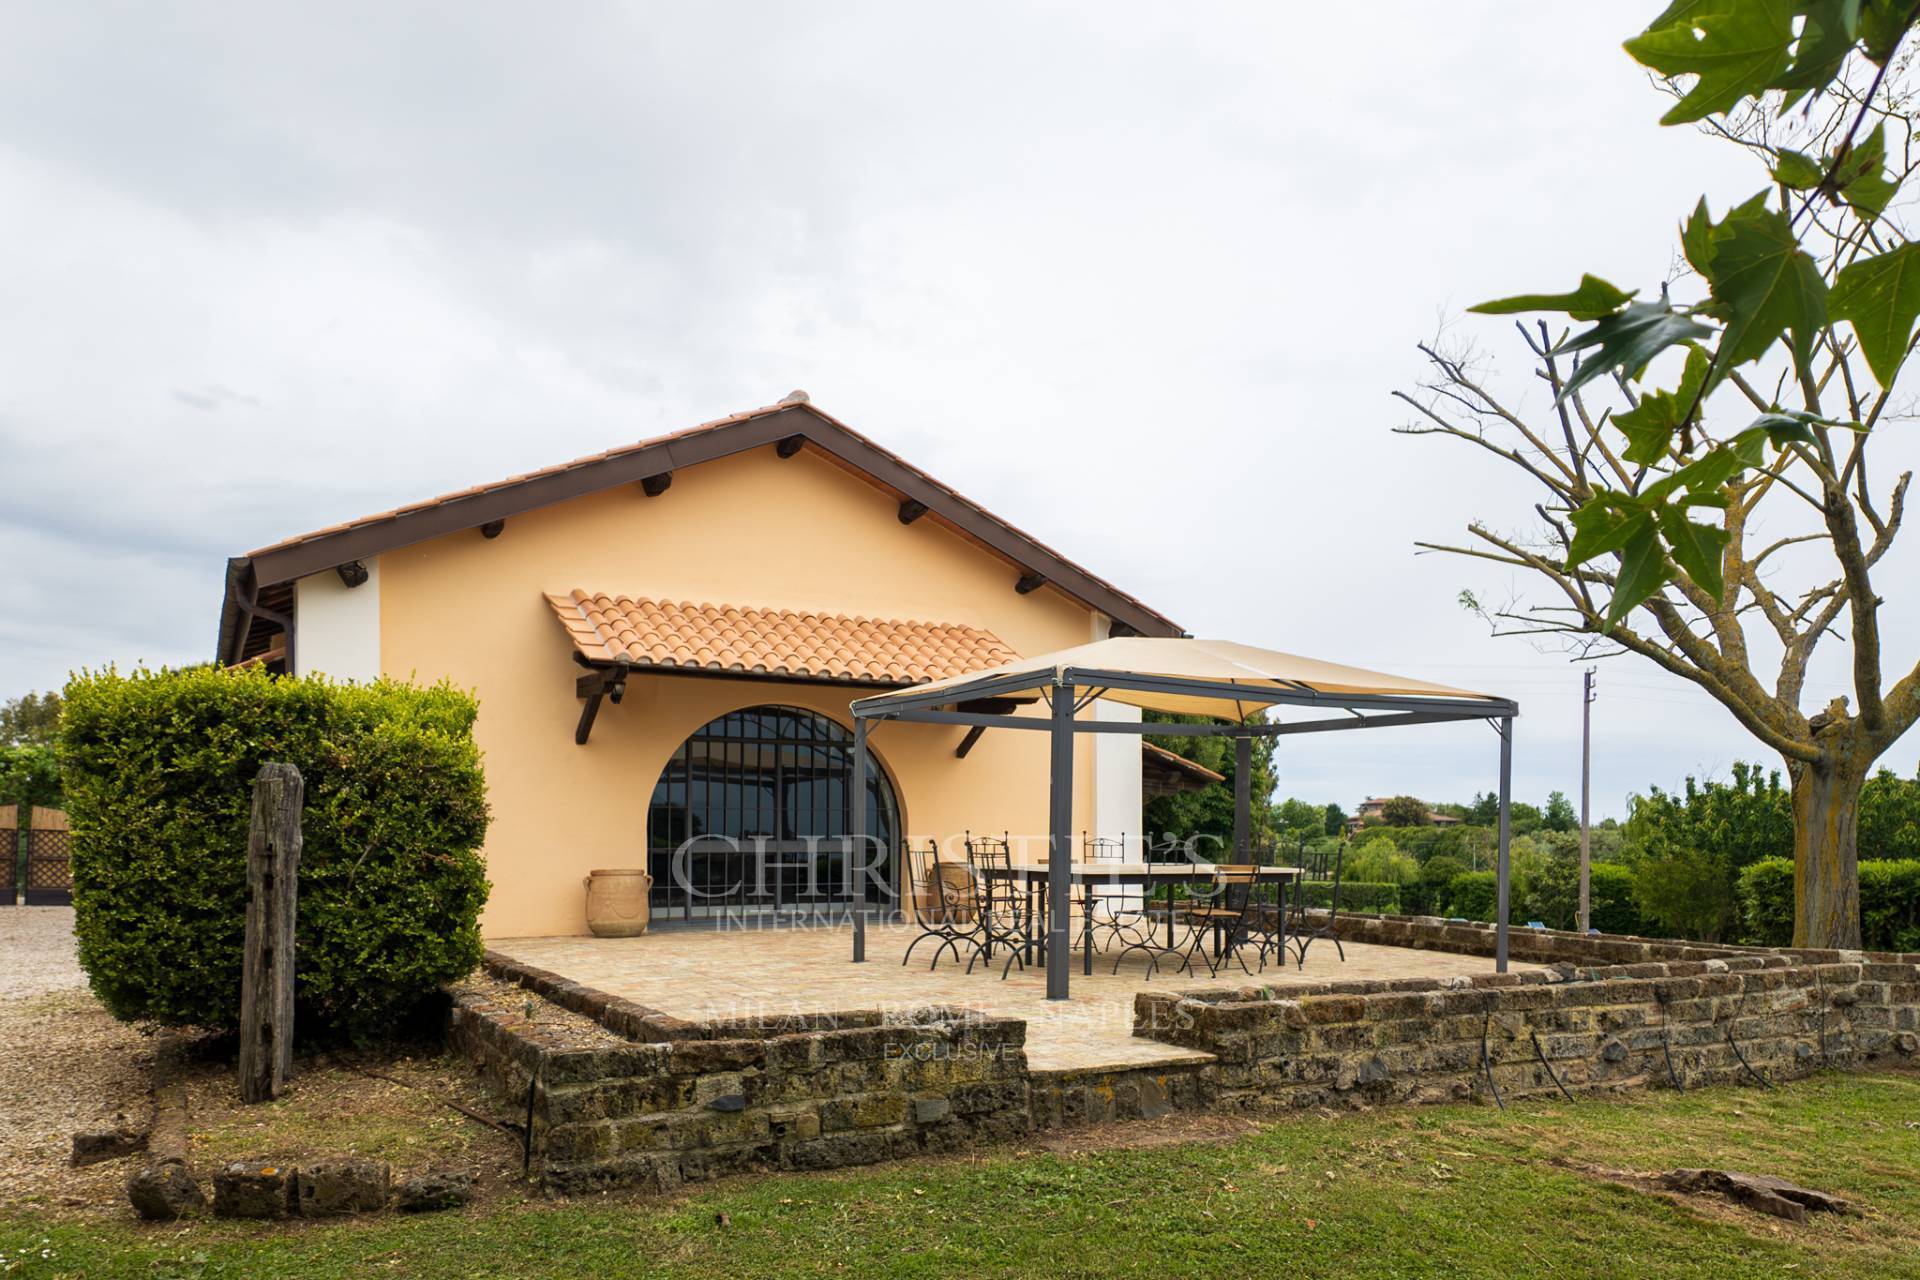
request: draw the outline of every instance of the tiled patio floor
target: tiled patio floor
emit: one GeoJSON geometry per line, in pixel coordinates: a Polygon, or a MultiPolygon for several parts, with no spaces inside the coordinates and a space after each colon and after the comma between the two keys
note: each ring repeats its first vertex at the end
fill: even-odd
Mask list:
{"type": "MultiPolygon", "coordinates": [[[[586,985],[682,1018],[738,1017],[951,1004],[1028,1021],[1028,1060],[1034,1070],[1077,1069],[1191,1060],[1189,1052],[1132,1035],[1133,997],[1138,990],[1216,987],[1249,981],[1235,964],[1213,979],[1201,965],[1197,977],[1163,971],[1145,980],[1145,958],[1135,955],[1113,976],[1113,959],[1096,957],[1093,977],[1082,974],[1080,955],[1074,955],[1070,1001],[1048,1002],[1042,967],[1016,968],[1006,980],[977,966],[971,975],[947,956],[931,973],[926,967],[935,943],[922,944],[906,968],[900,959],[917,930],[875,927],[868,931],[868,963],[852,965],[850,931],[830,928],[783,928],[751,931],[662,930],[634,939],[567,937],[491,940],[492,949],[586,985]]],[[[1305,968],[1267,969],[1256,981],[1273,986],[1328,980],[1450,976],[1492,972],[1491,959],[1404,948],[1348,943],[1344,964],[1330,941],[1312,944],[1305,968]]]]}

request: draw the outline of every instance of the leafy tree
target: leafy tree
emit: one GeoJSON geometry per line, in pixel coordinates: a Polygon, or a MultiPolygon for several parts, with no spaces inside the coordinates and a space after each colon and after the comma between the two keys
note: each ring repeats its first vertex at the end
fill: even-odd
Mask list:
{"type": "MultiPolygon", "coordinates": [[[[1230,849],[1233,834],[1236,755],[1233,738],[1225,735],[1199,735],[1187,737],[1155,737],[1157,743],[1220,774],[1224,780],[1194,791],[1153,798],[1144,806],[1144,821],[1151,836],[1171,835],[1182,840],[1195,835],[1219,841],[1215,849],[1230,849]]],[[[1276,782],[1273,760],[1276,739],[1269,735],[1252,738],[1252,773],[1250,787],[1252,837],[1258,844],[1279,837],[1272,797],[1276,782]]],[[[1145,718],[1158,724],[1211,723],[1208,717],[1172,715],[1149,711],[1145,718]]]]}
{"type": "Polygon", "coordinates": [[[1912,99],[1900,52],[1920,12],[1917,0],[1674,0],[1626,50],[1661,77],[1674,101],[1662,124],[1704,123],[1767,170],[1759,191],[1717,214],[1702,197],[1679,229],[1681,273],[1642,289],[1624,289],[1588,274],[1568,293],[1510,296],[1472,309],[1487,315],[1556,314],[1578,327],[1519,326],[1552,399],[1542,411],[1507,403],[1470,356],[1429,346],[1429,395],[1403,395],[1422,417],[1406,431],[1442,435],[1490,452],[1540,486],[1532,529],[1473,522],[1465,544],[1424,544],[1527,571],[1549,587],[1549,604],[1518,602],[1487,611],[1500,632],[1561,633],[1586,652],[1635,653],[1706,690],[1785,763],[1791,789],[1797,945],[1856,948],[1861,939],[1857,846],[1862,790],[1874,763],[1920,716],[1920,666],[1905,658],[1886,684],[1875,571],[1900,530],[1910,472],[1886,487],[1867,462],[1890,409],[1920,314],[1920,250],[1887,209],[1914,167],[1912,99]],[[1850,642],[1852,694],[1808,715],[1801,702],[1814,648],[1835,631],[1850,642]],[[1761,627],[1778,672],[1763,680],[1748,628],[1761,627]]]}
{"type": "Polygon", "coordinates": [[[1495,793],[1476,793],[1472,803],[1468,808],[1468,820],[1477,825],[1490,827],[1497,824],[1499,812],[1499,796],[1495,793]]]}
{"type": "Polygon", "coordinates": [[[1420,864],[1411,856],[1400,851],[1393,840],[1389,837],[1374,840],[1361,847],[1348,851],[1343,870],[1344,878],[1362,882],[1389,883],[1404,886],[1416,883],[1420,877],[1420,864]]]}
{"type": "Polygon", "coordinates": [[[0,704],[0,746],[51,746],[57,737],[61,708],[61,699],[58,693],[49,691],[44,693],[31,692],[0,704]]]}
{"type": "Polygon", "coordinates": [[[1273,827],[1287,839],[1294,840],[1317,838],[1325,835],[1325,813],[1323,808],[1298,799],[1289,798],[1273,808],[1273,827]]]}
{"type": "Polygon", "coordinates": [[[1414,914],[1436,914],[1445,910],[1447,890],[1452,880],[1468,870],[1465,863],[1450,854],[1437,854],[1422,864],[1418,880],[1414,884],[1403,887],[1402,898],[1405,909],[1414,914]]]}
{"type": "Polygon", "coordinates": [[[1411,796],[1402,795],[1388,798],[1382,802],[1381,813],[1384,823],[1390,827],[1413,827],[1425,825],[1428,821],[1429,810],[1423,801],[1411,796]]]}
{"type": "Polygon", "coordinates": [[[1342,833],[1348,820],[1348,816],[1339,804],[1330,803],[1324,806],[1324,834],[1328,836],[1337,836],[1342,833]]]}
{"type": "Polygon", "coordinates": [[[1562,791],[1551,791],[1543,814],[1542,825],[1545,830],[1552,832],[1569,832],[1577,827],[1577,815],[1568,797],[1562,791]]]}
{"type": "MultiPolygon", "coordinates": [[[[1555,849],[1536,875],[1523,902],[1526,920],[1539,920],[1550,928],[1570,930],[1577,927],[1578,889],[1578,850],[1555,849]]],[[[1634,878],[1628,867],[1617,863],[1594,862],[1590,869],[1590,903],[1592,927],[1606,933],[1641,934],[1645,929],[1634,893],[1634,878]]]]}
{"type": "Polygon", "coordinates": [[[1889,769],[1881,769],[1863,786],[1859,828],[1859,850],[1862,859],[1920,858],[1920,777],[1905,780],[1889,769]]]}
{"type": "MultiPolygon", "coordinates": [[[[40,745],[0,745],[0,806],[17,805],[21,811],[19,817],[24,825],[30,806],[57,808],[62,804],[62,782],[57,754],[51,747],[40,745]]],[[[0,871],[11,870],[11,860],[4,856],[11,850],[0,850],[0,871]]]]}
{"type": "Polygon", "coordinates": [[[1716,941],[1730,937],[1736,924],[1738,874],[1746,866],[1791,847],[1794,827],[1791,798],[1777,771],[1765,774],[1755,766],[1736,762],[1731,782],[1687,780],[1682,794],[1676,796],[1654,787],[1646,797],[1633,797],[1626,832],[1626,854],[1635,874],[1636,897],[1643,914],[1670,935],[1716,941]]]}

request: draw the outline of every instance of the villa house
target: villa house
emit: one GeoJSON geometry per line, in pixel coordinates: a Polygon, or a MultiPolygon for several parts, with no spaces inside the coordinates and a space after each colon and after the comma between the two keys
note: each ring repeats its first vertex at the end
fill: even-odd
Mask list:
{"type": "MultiPolygon", "coordinates": [[[[1363,826],[1380,824],[1385,821],[1385,809],[1388,799],[1369,796],[1357,808],[1355,813],[1347,820],[1346,827],[1349,834],[1357,833],[1363,826]]],[[[1455,816],[1429,810],[1425,815],[1424,825],[1447,826],[1460,824],[1461,819],[1455,816]]]]}
{"type": "MultiPolygon", "coordinates": [[[[583,879],[592,868],[649,867],[656,920],[819,906],[841,892],[821,842],[849,831],[850,700],[1115,635],[1180,636],[1177,624],[822,412],[798,392],[777,404],[557,466],[290,538],[229,561],[218,660],[343,679],[446,679],[477,692],[494,822],[485,848],[494,891],[482,925],[492,937],[584,933],[583,879]],[[757,845],[774,873],[755,872],[742,850],[757,845]]],[[[885,841],[894,886],[902,841],[1048,830],[1048,747],[1045,733],[981,735],[960,726],[896,723],[875,732],[867,828],[885,841]]],[[[1144,791],[1205,785],[1219,776],[1151,745],[1130,734],[1102,734],[1076,759],[1074,831],[1137,843],[1144,791]]],[[[1099,702],[1098,715],[1134,719],[1138,710],[1099,702]]]]}

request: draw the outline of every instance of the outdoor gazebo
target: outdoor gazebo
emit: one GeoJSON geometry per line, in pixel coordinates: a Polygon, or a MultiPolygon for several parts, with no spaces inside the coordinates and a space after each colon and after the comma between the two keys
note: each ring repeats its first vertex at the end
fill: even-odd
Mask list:
{"type": "MultiPolygon", "coordinates": [[[[967,726],[976,734],[993,728],[1051,733],[1047,948],[1047,998],[1068,998],[1071,919],[1072,813],[1075,734],[1092,733],[1185,736],[1224,734],[1236,738],[1235,847],[1237,856],[1249,849],[1251,747],[1253,738],[1470,720],[1487,720],[1499,737],[1496,968],[1507,971],[1512,727],[1519,708],[1512,700],[1220,640],[1127,637],[1104,640],[855,701],[854,795],[864,793],[870,764],[866,738],[875,720],[967,726]],[[1096,698],[1162,712],[1214,717],[1219,723],[1173,724],[1077,718],[1096,698]],[[1251,724],[1249,717],[1273,708],[1306,708],[1301,718],[1251,724]],[[1019,714],[1020,703],[1046,702],[1047,715],[1019,714]]],[[[854,911],[854,959],[865,960],[865,914],[854,911]]],[[[865,805],[852,805],[854,843],[865,841],[865,805]]]]}

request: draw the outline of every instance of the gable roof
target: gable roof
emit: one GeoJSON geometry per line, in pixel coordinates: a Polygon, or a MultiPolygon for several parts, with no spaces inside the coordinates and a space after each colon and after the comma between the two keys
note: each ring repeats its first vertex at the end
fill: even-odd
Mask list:
{"type": "Polygon", "coordinates": [[[1184,634],[1178,624],[865,437],[796,393],[778,403],[721,418],[691,428],[321,529],[263,547],[229,561],[217,659],[232,662],[266,643],[252,633],[256,616],[280,627],[286,610],[260,608],[263,595],[278,604],[278,589],[298,578],[610,488],[668,477],[674,470],[769,445],[780,445],[784,456],[806,448],[894,496],[902,503],[902,522],[924,516],[997,555],[1019,570],[1025,591],[1043,582],[1142,635],[1176,636],[1184,634]]]}

